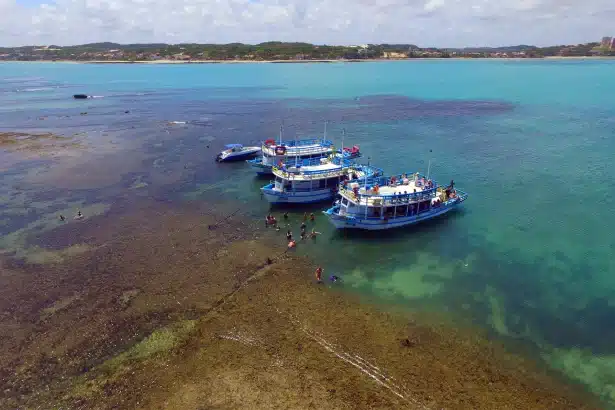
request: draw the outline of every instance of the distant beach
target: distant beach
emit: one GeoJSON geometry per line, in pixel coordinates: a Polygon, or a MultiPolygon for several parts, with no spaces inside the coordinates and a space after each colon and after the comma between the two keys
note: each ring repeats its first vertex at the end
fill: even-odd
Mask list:
{"type": "Polygon", "coordinates": [[[168,60],[164,59],[156,60],[139,61],[107,60],[78,61],[70,60],[40,61],[0,61],[0,63],[63,63],[86,64],[157,64],[161,65],[180,64],[302,64],[351,63],[384,62],[419,61],[444,61],[448,60],[455,61],[463,60],[474,61],[488,60],[495,61],[530,61],[553,60],[611,60],[615,58],[611,56],[598,56],[594,57],[586,56],[545,56],[547,57],[533,58],[511,57],[502,58],[488,57],[481,58],[461,57],[451,57],[445,58],[441,57],[417,58],[346,59],[320,60],[212,60],[168,60]]]}

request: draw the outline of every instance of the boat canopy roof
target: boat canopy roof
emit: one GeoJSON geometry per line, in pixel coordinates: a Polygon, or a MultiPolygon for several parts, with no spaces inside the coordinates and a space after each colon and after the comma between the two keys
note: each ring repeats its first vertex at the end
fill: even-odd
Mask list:
{"type": "Polygon", "coordinates": [[[428,199],[434,196],[440,188],[436,181],[430,180],[420,173],[410,173],[390,176],[377,176],[360,179],[355,179],[347,182],[344,188],[340,189],[340,193],[353,201],[363,205],[374,206],[380,206],[401,198],[407,199],[411,201],[428,199]],[[375,198],[379,198],[379,203],[371,200],[375,198]]]}
{"type": "Polygon", "coordinates": [[[227,144],[226,143],[225,148],[229,149],[236,148],[241,148],[244,146],[241,144],[227,144]]]}
{"type": "Polygon", "coordinates": [[[308,138],[310,139],[290,140],[284,140],[279,144],[277,140],[272,139],[265,142],[272,142],[271,146],[272,145],[278,145],[289,147],[298,147],[312,145],[319,145],[329,147],[333,145],[332,141],[320,138],[308,138]]]}

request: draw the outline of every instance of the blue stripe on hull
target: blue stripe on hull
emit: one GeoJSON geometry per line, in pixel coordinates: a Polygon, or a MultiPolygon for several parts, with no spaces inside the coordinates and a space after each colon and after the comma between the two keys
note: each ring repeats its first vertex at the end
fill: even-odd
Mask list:
{"type": "Polygon", "coordinates": [[[318,193],[302,195],[298,195],[295,193],[285,193],[283,194],[278,191],[271,190],[271,184],[260,189],[261,190],[267,201],[273,204],[304,204],[321,202],[326,201],[330,201],[334,195],[331,191],[322,191],[318,193]]]}
{"type": "Polygon", "coordinates": [[[429,220],[446,214],[451,211],[457,209],[462,202],[459,202],[436,212],[431,212],[422,215],[405,217],[390,219],[386,222],[382,219],[371,219],[373,220],[357,219],[354,223],[346,218],[325,212],[331,223],[338,229],[354,229],[377,230],[382,230],[400,228],[404,226],[411,225],[429,220]]]}

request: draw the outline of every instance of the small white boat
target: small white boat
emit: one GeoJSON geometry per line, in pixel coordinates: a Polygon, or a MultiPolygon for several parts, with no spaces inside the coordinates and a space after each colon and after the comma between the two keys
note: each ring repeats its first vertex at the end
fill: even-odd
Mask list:
{"type": "Polygon", "coordinates": [[[261,147],[245,147],[241,144],[229,144],[225,145],[225,149],[216,156],[216,162],[226,162],[244,160],[251,157],[256,155],[261,152],[261,147]]]}

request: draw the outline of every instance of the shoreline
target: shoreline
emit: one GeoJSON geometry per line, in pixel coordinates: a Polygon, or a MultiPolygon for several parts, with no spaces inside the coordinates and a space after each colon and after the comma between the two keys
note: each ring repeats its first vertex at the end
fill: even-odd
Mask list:
{"type": "Polygon", "coordinates": [[[147,201],[128,207],[121,203],[104,214],[65,224],[41,235],[34,246],[47,246],[47,259],[34,264],[5,262],[0,308],[20,307],[0,321],[3,329],[14,329],[0,347],[1,369],[10,377],[2,386],[6,407],[23,407],[23,403],[88,408],[155,408],[157,403],[165,403],[165,408],[197,409],[205,403],[210,407],[257,408],[273,403],[285,408],[428,408],[490,409],[498,407],[560,409],[599,408],[578,385],[564,382],[526,358],[506,352],[502,344],[473,329],[460,328],[433,316],[387,311],[327,284],[317,285],[313,279],[314,262],[285,252],[284,239],[272,230],[263,230],[261,222],[235,218],[221,222],[221,216],[207,204],[195,203],[173,207],[147,201]],[[50,255],[78,246],[81,252],[59,263],[50,255]]]}
{"type": "Polygon", "coordinates": [[[90,60],[86,61],[64,60],[57,60],[53,61],[49,60],[24,61],[4,60],[0,61],[0,63],[48,63],[71,64],[137,64],[166,65],[189,64],[320,64],[343,63],[395,62],[407,61],[454,60],[465,60],[478,61],[482,60],[497,61],[531,61],[554,60],[615,60],[615,56],[598,56],[594,57],[586,56],[547,56],[536,58],[506,57],[505,58],[491,57],[478,58],[466,57],[432,57],[376,59],[359,59],[353,60],[341,59],[319,60],[264,60],[260,61],[254,60],[161,60],[134,61],[114,60],[90,60]]]}

